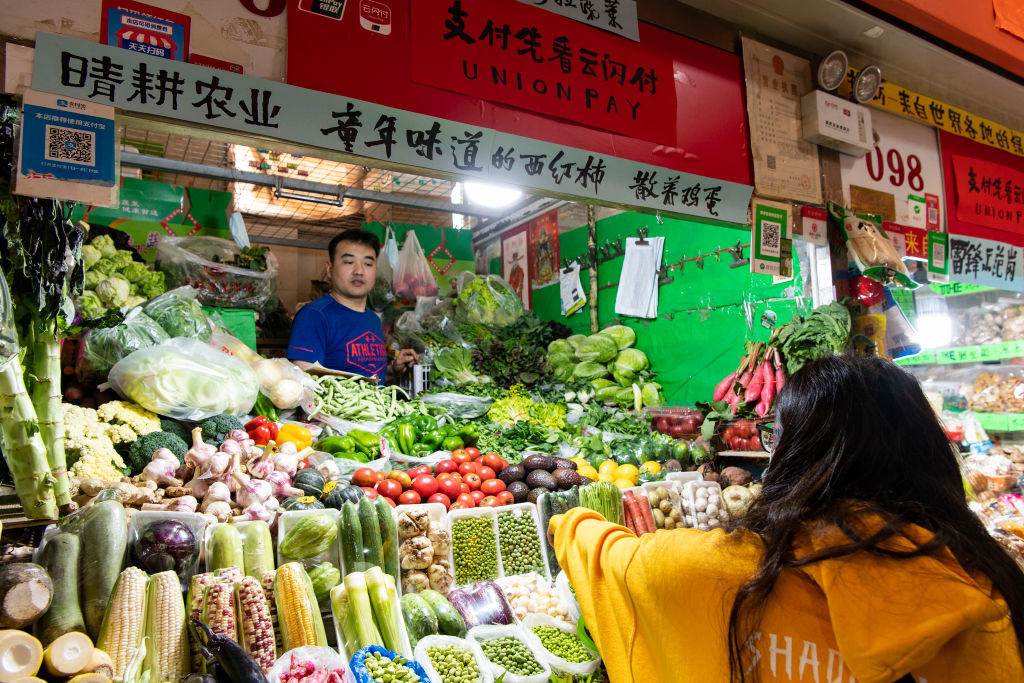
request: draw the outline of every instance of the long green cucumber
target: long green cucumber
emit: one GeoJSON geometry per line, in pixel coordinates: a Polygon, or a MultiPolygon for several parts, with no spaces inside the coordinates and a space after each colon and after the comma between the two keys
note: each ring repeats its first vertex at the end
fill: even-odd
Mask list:
{"type": "Polygon", "coordinates": [[[346,574],[355,571],[362,571],[365,567],[365,560],[363,554],[363,544],[361,526],[357,505],[351,502],[345,502],[342,508],[342,513],[340,530],[342,537],[342,550],[346,574]]]}
{"type": "Polygon", "coordinates": [[[94,504],[92,510],[87,513],[79,535],[80,546],[79,561],[82,608],[88,635],[95,641],[99,634],[109,599],[122,568],[128,538],[127,517],[121,502],[115,500],[105,500],[94,504]]]}
{"type": "Polygon", "coordinates": [[[207,545],[207,570],[210,571],[233,566],[245,572],[244,555],[242,537],[237,527],[230,524],[224,524],[217,527],[212,533],[207,545]]]}
{"type": "Polygon", "coordinates": [[[379,523],[381,542],[381,551],[383,562],[383,569],[396,580],[396,585],[400,585],[397,531],[396,524],[391,507],[385,500],[383,496],[378,496],[375,502],[375,506],[379,523]]]}
{"type": "Polygon", "coordinates": [[[49,574],[53,587],[52,599],[48,610],[35,623],[35,632],[44,648],[63,634],[73,631],[85,632],[84,618],[79,603],[78,567],[80,551],[80,542],[77,534],[60,532],[48,540],[40,552],[39,563],[49,574]]]}

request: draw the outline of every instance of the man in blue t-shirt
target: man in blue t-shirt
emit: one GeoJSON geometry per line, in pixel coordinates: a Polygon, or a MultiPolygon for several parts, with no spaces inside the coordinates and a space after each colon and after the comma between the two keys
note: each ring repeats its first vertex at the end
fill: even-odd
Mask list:
{"type": "Polygon", "coordinates": [[[380,317],[366,308],[367,295],[375,284],[380,242],[374,234],[351,228],[335,236],[329,244],[328,276],[330,283],[330,292],[302,307],[297,313],[293,323],[287,357],[305,370],[316,362],[328,368],[384,380],[386,369],[399,374],[405,371],[419,359],[412,349],[402,349],[389,366],[380,317]]]}

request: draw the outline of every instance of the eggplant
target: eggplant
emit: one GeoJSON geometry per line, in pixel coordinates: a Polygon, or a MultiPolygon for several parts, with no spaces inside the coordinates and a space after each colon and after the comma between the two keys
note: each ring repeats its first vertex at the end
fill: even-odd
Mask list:
{"type": "Polygon", "coordinates": [[[193,636],[196,640],[205,659],[216,659],[220,672],[233,683],[270,683],[259,665],[244,649],[241,645],[226,637],[215,633],[204,623],[195,617],[190,617],[190,624],[193,636]]]}

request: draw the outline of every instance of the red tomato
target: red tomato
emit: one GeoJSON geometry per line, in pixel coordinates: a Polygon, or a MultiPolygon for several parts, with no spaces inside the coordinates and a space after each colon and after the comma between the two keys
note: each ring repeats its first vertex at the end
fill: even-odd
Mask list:
{"type": "Polygon", "coordinates": [[[385,473],[381,471],[377,471],[376,474],[376,479],[378,482],[383,481],[386,477],[385,473]]]}
{"type": "Polygon", "coordinates": [[[443,505],[447,510],[451,505],[451,499],[446,495],[442,493],[436,493],[428,498],[428,503],[439,503],[443,505]]]}
{"type": "Polygon", "coordinates": [[[495,496],[487,496],[482,499],[479,504],[480,507],[498,507],[502,505],[495,496]]]}
{"type": "Polygon", "coordinates": [[[486,497],[484,493],[478,490],[473,490],[470,494],[474,501],[477,506],[479,506],[481,501],[486,497]]]}
{"type": "Polygon", "coordinates": [[[461,483],[463,476],[461,473],[456,471],[451,473],[450,474],[452,478],[461,483]]]}
{"type": "Polygon", "coordinates": [[[458,496],[453,506],[460,505],[464,507],[471,508],[476,507],[476,501],[474,497],[468,493],[463,493],[458,496]]]}
{"type": "Polygon", "coordinates": [[[438,482],[448,479],[454,479],[452,473],[448,472],[443,472],[436,475],[435,477],[438,482]]]}
{"type": "Polygon", "coordinates": [[[483,481],[479,475],[472,473],[465,475],[464,481],[466,485],[468,485],[471,490],[475,490],[479,489],[483,481]]]}
{"type": "Polygon", "coordinates": [[[418,504],[422,502],[422,497],[416,491],[408,490],[401,494],[398,499],[399,504],[418,504]]]}
{"type": "Polygon", "coordinates": [[[380,494],[390,499],[396,499],[402,494],[402,486],[397,480],[391,479],[386,479],[378,483],[376,489],[380,494]]]}
{"type": "Polygon", "coordinates": [[[396,501],[390,498],[384,497],[382,498],[390,507],[395,508],[396,506],[396,501]]]}
{"type": "Polygon", "coordinates": [[[482,466],[477,472],[480,476],[483,481],[486,481],[490,479],[495,479],[497,475],[496,474],[495,470],[487,466],[482,466]]]}
{"type": "Polygon", "coordinates": [[[477,448],[470,446],[463,448],[471,458],[475,460],[476,458],[480,457],[481,453],[477,448]]]}
{"type": "Polygon", "coordinates": [[[471,491],[470,487],[466,483],[462,482],[464,483],[460,483],[460,492],[463,493],[470,493],[471,491]]]}
{"type": "Polygon", "coordinates": [[[353,474],[351,480],[353,484],[360,487],[373,486],[378,482],[376,471],[370,468],[359,468],[353,474]]]}
{"type": "Polygon", "coordinates": [[[506,489],[506,485],[501,479],[492,478],[483,481],[480,488],[487,496],[494,496],[506,489]]]}
{"type": "Polygon", "coordinates": [[[659,417],[655,423],[655,430],[666,435],[671,427],[671,421],[666,417],[659,417]]]}
{"type": "Polygon", "coordinates": [[[424,475],[422,474],[431,475],[433,473],[429,465],[422,465],[415,468],[410,469],[408,473],[411,479],[415,480],[419,476],[424,475]]]}
{"type": "Polygon", "coordinates": [[[365,495],[371,500],[377,499],[378,492],[373,488],[367,486],[361,487],[361,488],[365,495]]]}
{"type": "Polygon", "coordinates": [[[681,425],[676,424],[671,426],[668,432],[669,436],[676,439],[681,438],[686,434],[685,428],[681,425]]]}
{"type": "Polygon", "coordinates": [[[755,435],[750,439],[748,441],[748,448],[751,450],[758,450],[758,451],[763,449],[761,441],[759,435],[755,435]]]}
{"type": "Polygon", "coordinates": [[[466,509],[471,507],[462,503],[456,502],[449,507],[449,511],[452,510],[466,509]]]}
{"type": "Polygon", "coordinates": [[[504,468],[505,464],[502,458],[496,453],[488,453],[483,457],[482,464],[487,467],[491,468],[495,473],[499,473],[504,468]]]}
{"type": "Polygon", "coordinates": [[[464,476],[471,473],[480,474],[480,464],[473,462],[466,462],[459,465],[459,472],[464,476]]]}
{"type": "Polygon", "coordinates": [[[455,463],[460,464],[467,462],[471,462],[472,458],[468,455],[464,449],[457,449],[451,452],[451,458],[455,463]]]}
{"type": "Polygon", "coordinates": [[[428,498],[438,492],[439,488],[439,484],[435,478],[428,474],[421,474],[412,481],[412,489],[418,493],[422,498],[428,498]]]}
{"type": "Polygon", "coordinates": [[[514,503],[514,495],[510,492],[506,490],[503,490],[495,496],[501,505],[509,505],[514,503]]]}
{"type": "Polygon", "coordinates": [[[737,432],[736,428],[732,427],[728,427],[724,429],[721,435],[723,442],[730,446],[733,440],[737,436],[737,432]]]}
{"type": "Polygon", "coordinates": [[[438,490],[441,494],[445,495],[451,499],[455,499],[461,492],[461,483],[452,478],[442,480],[438,479],[438,490]]]}
{"type": "Polygon", "coordinates": [[[458,463],[451,459],[448,459],[438,462],[434,469],[437,474],[454,472],[458,470],[458,463]]]}
{"type": "Polygon", "coordinates": [[[402,487],[403,490],[408,490],[412,484],[412,480],[409,474],[406,472],[398,470],[392,470],[387,476],[391,479],[398,481],[402,487]]]}

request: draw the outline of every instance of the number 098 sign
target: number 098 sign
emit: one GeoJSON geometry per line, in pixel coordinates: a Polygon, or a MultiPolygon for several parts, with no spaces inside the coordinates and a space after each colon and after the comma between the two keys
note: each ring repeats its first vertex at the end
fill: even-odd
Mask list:
{"type": "Polygon", "coordinates": [[[896,223],[917,228],[943,231],[942,188],[941,164],[937,138],[934,129],[888,113],[878,112],[871,115],[877,140],[873,150],[863,157],[841,156],[842,182],[845,202],[849,203],[851,198],[851,185],[893,195],[896,223]]]}

